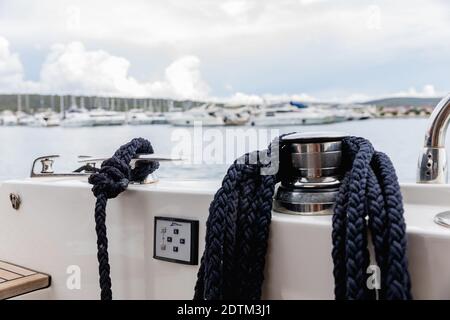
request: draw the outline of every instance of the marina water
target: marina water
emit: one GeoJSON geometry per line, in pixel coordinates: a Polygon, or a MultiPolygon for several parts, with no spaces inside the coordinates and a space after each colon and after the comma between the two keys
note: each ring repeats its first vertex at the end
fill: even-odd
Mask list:
{"type": "MultiPolygon", "coordinates": [[[[178,128],[168,125],[146,125],[136,126],[116,126],[73,128],[56,127],[52,128],[18,127],[8,127],[0,126],[0,153],[3,159],[0,169],[0,182],[7,179],[22,178],[29,176],[32,162],[36,157],[53,154],[58,154],[62,157],[56,160],[54,167],[56,171],[71,171],[80,166],[76,161],[78,155],[109,156],[121,145],[136,137],[142,137],[151,141],[157,153],[170,155],[175,147],[180,147],[180,142],[174,141],[174,137],[181,134],[189,137],[192,143],[199,145],[203,148],[208,146],[208,141],[203,141],[201,145],[198,140],[208,138],[195,136],[193,127],[178,128]]],[[[401,182],[413,182],[415,178],[416,168],[419,151],[422,146],[427,120],[422,118],[394,119],[372,119],[361,121],[353,121],[321,125],[292,127],[288,126],[276,128],[272,127],[250,127],[252,126],[203,128],[204,133],[210,130],[217,130],[225,136],[227,130],[256,130],[282,134],[297,131],[337,131],[367,138],[372,142],[377,150],[382,151],[389,155],[395,166],[401,182]]],[[[206,163],[200,162],[184,164],[163,163],[158,171],[159,178],[206,179],[222,179],[231,160],[215,163],[206,163]]],[[[224,158],[228,152],[234,159],[236,151],[228,140],[222,143],[224,158]]],[[[185,150],[191,150],[190,158],[203,150],[189,147],[185,150]]],[[[267,140],[259,140],[257,148],[264,149],[267,145],[267,140]]]]}

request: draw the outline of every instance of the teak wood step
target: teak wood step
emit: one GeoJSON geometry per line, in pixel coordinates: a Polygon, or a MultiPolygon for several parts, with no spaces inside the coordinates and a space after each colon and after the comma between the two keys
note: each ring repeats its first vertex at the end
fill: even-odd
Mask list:
{"type": "Polygon", "coordinates": [[[0,260],[0,299],[6,299],[49,287],[51,282],[51,278],[49,275],[35,271],[30,269],[6,262],[0,260]]]}

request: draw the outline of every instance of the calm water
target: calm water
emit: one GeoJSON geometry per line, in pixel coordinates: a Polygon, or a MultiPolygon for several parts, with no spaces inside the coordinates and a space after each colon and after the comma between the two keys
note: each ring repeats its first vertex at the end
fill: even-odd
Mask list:
{"type": "MultiPolygon", "coordinates": [[[[203,164],[197,159],[197,164],[177,165],[164,163],[159,171],[159,177],[194,178],[221,178],[225,172],[227,165],[241,150],[237,151],[231,140],[219,141],[218,137],[226,137],[228,133],[235,134],[237,129],[223,128],[203,129],[203,134],[195,133],[193,128],[176,128],[166,125],[149,125],[144,126],[95,127],[91,128],[58,128],[0,127],[0,180],[15,178],[21,178],[29,176],[32,160],[39,156],[51,154],[59,154],[63,157],[55,163],[55,170],[74,170],[77,166],[76,159],[77,155],[93,155],[100,156],[111,155],[117,147],[135,137],[144,137],[151,141],[157,153],[171,154],[173,148],[184,149],[186,155],[192,158],[204,152],[211,154],[207,149],[214,143],[222,147],[213,156],[217,163],[203,164]]],[[[371,120],[302,127],[279,127],[279,133],[298,131],[339,131],[367,138],[374,144],[375,148],[388,154],[393,161],[401,181],[414,181],[418,154],[422,143],[426,125],[426,119],[375,119],[371,120]]],[[[267,139],[258,139],[256,147],[263,148],[267,146],[267,139]]],[[[262,136],[269,130],[275,128],[255,128],[262,136]]],[[[242,127],[238,130],[254,130],[250,127],[242,127]]],[[[206,154],[203,159],[211,161],[206,154]]],[[[273,131],[266,133],[266,138],[270,133],[277,134],[273,131]]],[[[255,149],[254,145],[247,149],[255,149]]]]}

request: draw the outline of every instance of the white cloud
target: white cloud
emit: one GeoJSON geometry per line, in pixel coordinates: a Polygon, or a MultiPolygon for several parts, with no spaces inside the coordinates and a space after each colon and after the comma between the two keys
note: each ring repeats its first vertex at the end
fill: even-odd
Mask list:
{"type": "MultiPolygon", "coordinates": [[[[158,97],[167,97],[184,99],[223,101],[231,103],[259,103],[292,100],[312,101],[316,99],[306,94],[294,95],[283,94],[279,95],[268,94],[260,95],[239,92],[233,93],[228,97],[210,97],[209,92],[209,86],[202,78],[200,70],[200,59],[195,56],[184,56],[171,63],[165,70],[163,80],[142,82],[129,75],[130,63],[127,59],[113,55],[103,50],[89,50],[80,42],[53,45],[42,66],[38,82],[25,81],[23,77],[23,67],[18,55],[10,51],[9,42],[4,38],[0,37],[0,91],[5,93],[18,92],[32,92],[56,94],[102,95],[109,96],[158,97]]],[[[228,85],[231,91],[233,86],[228,85]]]]}
{"type": "Polygon", "coordinates": [[[241,92],[237,92],[227,97],[220,98],[214,97],[209,97],[214,101],[220,101],[232,104],[257,104],[272,103],[290,101],[317,102],[318,98],[312,96],[305,93],[297,94],[271,94],[269,93],[260,95],[254,94],[249,94],[241,92]]]}
{"type": "Polygon", "coordinates": [[[320,2],[324,2],[326,0],[299,0],[299,3],[303,5],[309,5],[316,4],[320,2]]]}
{"type": "MultiPolygon", "coordinates": [[[[42,66],[39,81],[34,82],[25,80],[22,64],[18,55],[11,51],[9,43],[5,38],[0,37],[0,92],[5,93],[24,92],[37,93],[91,95],[145,97],[163,97],[179,99],[207,100],[219,102],[250,104],[258,104],[285,101],[319,102],[325,100],[306,93],[292,94],[256,94],[234,91],[232,84],[226,84],[230,96],[221,97],[211,96],[209,86],[202,77],[200,70],[200,58],[190,55],[181,57],[172,62],[165,70],[163,79],[154,81],[140,81],[128,74],[131,64],[126,58],[113,55],[103,50],[89,50],[80,42],[73,42],[53,45],[42,66]]],[[[369,96],[362,93],[354,93],[350,95],[337,96],[324,99],[328,102],[356,102],[365,101],[382,97],[433,97],[442,96],[443,92],[438,92],[431,83],[418,90],[413,87],[403,91],[369,96]]]]}
{"type": "Polygon", "coordinates": [[[42,67],[40,81],[42,92],[75,93],[113,95],[119,94],[126,95],[128,94],[139,95],[143,94],[144,88],[134,79],[128,76],[128,72],[130,64],[126,59],[114,56],[102,50],[90,51],[86,50],[83,44],[79,42],[74,42],[66,45],[60,44],[53,46],[42,67]]]}
{"type": "Polygon", "coordinates": [[[17,54],[10,53],[9,42],[4,38],[0,36],[0,74],[3,76],[13,77],[14,78],[21,75],[23,71],[21,63],[17,54]]]}
{"type": "Polygon", "coordinates": [[[377,94],[378,95],[369,95],[362,93],[353,93],[349,95],[337,96],[327,98],[321,97],[316,97],[305,93],[297,94],[266,94],[260,95],[252,94],[248,94],[240,92],[234,93],[230,97],[221,99],[223,101],[231,103],[254,104],[271,103],[285,101],[299,101],[307,103],[318,102],[341,103],[349,103],[369,101],[382,98],[397,97],[435,98],[444,96],[445,92],[440,92],[436,90],[434,85],[428,84],[419,90],[413,87],[403,91],[377,94]]]}
{"type": "Polygon", "coordinates": [[[246,43],[248,35],[259,36],[252,41],[264,42],[268,33],[277,37],[297,35],[294,43],[296,47],[307,46],[310,42],[331,39],[340,42],[358,44],[362,47],[379,48],[420,47],[425,43],[437,43],[449,35],[448,4],[443,1],[428,1],[425,6],[422,0],[411,0],[395,1],[381,0],[369,3],[354,0],[337,4],[331,1],[313,0],[229,0],[221,1],[199,0],[166,0],[158,1],[134,0],[132,4],[126,0],[115,0],[113,5],[107,0],[78,1],[74,0],[42,0],[37,3],[21,0],[2,0],[3,11],[9,13],[0,20],[0,28],[4,34],[41,42],[51,42],[74,37],[83,41],[89,40],[115,42],[120,45],[137,44],[144,47],[151,47],[169,43],[175,47],[198,45],[204,47],[211,45],[204,40],[215,40],[219,43],[232,36],[237,46],[246,43]]]}
{"type": "Polygon", "coordinates": [[[228,103],[233,104],[260,104],[264,103],[264,99],[261,96],[253,94],[246,94],[241,92],[237,92],[229,97],[228,99],[222,99],[228,103]]]}
{"type": "MultiPolygon", "coordinates": [[[[84,80],[69,68],[64,75],[54,74],[55,66],[49,66],[43,76],[64,81],[60,84],[47,81],[45,90],[58,89],[71,90],[75,89],[138,95],[150,93],[157,95],[175,95],[179,97],[202,97],[210,92],[204,82],[194,79],[201,73],[195,73],[185,63],[196,64],[195,60],[185,61],[182,74],[194,77],[189,85],[175,83],[182,82],[159,70],[161,80],[152,82],[139,80],[146,77],[141,73],[150,66],[145,59],[130,60],[116,56],[118,52],[127,58],[140,54],[152,57],[152,63],[159,65],[189,54],[201,57],[202,68],[211,80],[211,91],[224,96],[228,93],[249,91],[257,86],[278,92],[297,90],[295,84],[284,88],[286,78],[298,73],[305,78],[315,79],[306,87],[300,86],[299,91],[317,95],[333,91],[346,95],[361,87],[358,82],[342,81],[342,86],[326,87],[326,77],[341,77],[345,80],[357,79],[361,69],[364,73],[367,65],[376,66],[393,73],[415,72],[410,78],[426,80],[442,87],[449,86],[448,77],[438,70],[431,75],[422,70],[429,70],[443,64],[450,53],[450,44],[441,40],[450,38],[449,3],[441,1],[403,0],[397,1],[379,0],[370,2],[358,1],[335,2],[323,0],[225,0],[221,1],[201,0],[134,0],[131,5],[128,0],[115,0],[113,5],[107,0],[42,0],[37,2],[21,0],[0,0],[0,29],[2,34],[20,47],[24,64],[34,63],[43,57],[41,53],[33,57],[32,47],[48,51],[54,43],[67,43],[59,50],[69,50],[67,42],[78,41],[84,43],[89,50],[60,53],[52,62],[60,68],[65,68],[65,59],[77,55],[88,63],[100,59],[108,60],[118,71],[113,74],[94,63],[96,73],[90,71],[91,67],[86,67],[85,72],[92,80],[84,80]],[[274,65],[265,81],[258,73],[252,80],[251,75],[262,69],[268,70],[267,65],[274,65]],[[414,69],[401,63],[410,59],[414,69]],[[91,51],[92,46],[106,50],[91,51]],[[325,81],[316,81],[322,74],[325,81]],[[224,82],[234,89],[225,89],[224,82]],[[254,86],[247,85],[254,80],[254,86]]],[[[392,76],[387,74],[389,81],[377,79],[373,87],[395,91],[415,84],[401,78],[395,84],[392,76]]],[[[5,88],[18,81],[23,73],[19,70],[8,84],[1,84],[5,88]]],[[[29,76],[38,78],[34,66],[29,76]]],[[[152,70],[148,70],[149,79],[155,79],[152,70]]],[[[24,87],[31,88],[33,84],[29,83],[24,87]]]]}
{"type": "Polygon", "coordinates": [[[24,89],[24,87],[26,84],[23,80],[23,67],[18,55],[11,52],[8,40],[0,36],[0,92],[4,93],[13,91],[16,92],[24,89]]]}
{"type": "Polygon", "coordinates": [[[185,56],[173,62],[165,71],[166,82],[169,87],[169,90],[173,91],[173,96],[177,97],[195,99],[205,99],[208,95],[209,87],[202,78],[200,71],[200,61],[198,57],[192,56],[185,56]]]}
{"type": "Polygon", "coordinates": [[[255,8],[256,4],[254,1],[238,0],[230,0],[222,3],[220,6],[221,9],[230,16],[234,18],[238,18],[247,13],[252,9],[255,8]]]}
{"type": "Polygon", "coordinates": [[[434,86],[435,85],[427,84],[420,90],[416,90],[416,88],[412,87],[405,91],[402,91],[392,94],[392,96],[399,97],[405,97],[403,96],[412,97],[419,97],[426,98],[435,97],[439,97],[444,95],[441,91],[441,93],[437,92],[434,86]]]}
{"type": "Polygon", "coordinates": [[[149,97],[170,97],[180,99],[203,99],[207,97],[210,88],[202,79],[200,71],[200,59],[194,56],[185,56],[176,60],[166,68],[164,79],[157,81],[140,81],[129,75],[130,63],[127,59],[113,55],[103,50],[89,50],[80,42],[53,45],[41,69],[39,82],[24,81],[22,64],[17,54],[11,53],[8,41],[0,37],[0,91],[5,92],[33,92],[59,94],[72,94],[118,96],[149,97]]]}
{"type": "Polygon", "coordinates": [[[354,93],[346,96],[336,97],[331,98],[326,101],[333,102],[339,102],[346,103],[357,102],[361,102],[378,99],[384,98],[395,97],[405,97],[428,98],[436,98],[443,97],[447,93],[440,91],[436,90],[434,85],[430,84],[426,84],[419,90],[413,87],[411,87],[406,90],[395,92],[387,92],[374,95],[369,95],[362,93],[354,93]]]}

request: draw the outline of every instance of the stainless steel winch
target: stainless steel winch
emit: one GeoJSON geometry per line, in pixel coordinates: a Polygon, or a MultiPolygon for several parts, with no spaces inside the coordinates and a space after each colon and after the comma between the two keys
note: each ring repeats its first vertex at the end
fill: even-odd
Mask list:
{"type": "Polygon", "coordinates": [[[310,132],[308,133],[297,133],[286,135],[280,139],[280,148],[279,152],[280,162],[279,172],[281,179],[275,194],[273,209],[278,212],[291,214],[312,215],[323,215],[332,214],[332,210],[341,182],[342,172],[342,139],[348,135],[331,132],[310,132]]]}

